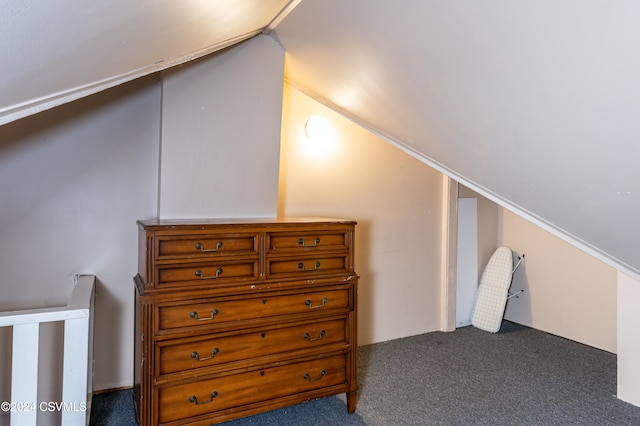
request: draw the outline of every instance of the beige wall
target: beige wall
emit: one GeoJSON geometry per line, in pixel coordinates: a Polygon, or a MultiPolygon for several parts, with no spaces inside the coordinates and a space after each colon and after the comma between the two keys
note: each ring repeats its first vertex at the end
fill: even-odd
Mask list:
{"type": "Polygon", "coordinates": [[[442,175],[292,88],[285,86],[283,114],[280,180],[279,213],[283,215],[320,215],[353,219],[359,221],[356,230],[356,270],[361,276],[359,292],[359,344],[367,344],[437,330],[440,326],[440,259],[442,175]],[[304,135],[304,122],[313,114],[320,114],[327,118],[336,135],[336,141],[331,151],[324,154],[308,150],[310,142],[304,135]]]}
{"type": "Polygon", "coordinates": [[[506,319],[608,351],[616,353],[616,316],[617,278],[616,271],[602,262],[514,214],[506,210],[502,210],[501,245],[509,246],[517,255],[525,254],[525,260],[514,276],[511,291],[526,290],[519,298],[513,298],[508,302],[505,315],[506,319]]]}

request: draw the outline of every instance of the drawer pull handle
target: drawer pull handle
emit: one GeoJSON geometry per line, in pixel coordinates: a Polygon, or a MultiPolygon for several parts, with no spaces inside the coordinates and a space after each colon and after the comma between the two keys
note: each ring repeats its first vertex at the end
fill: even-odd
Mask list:
{"type": "Polygon", "coordinates": [[[211,392],[209,401],[202,402],[198,402],[198,398],[194,395],[193,395],[189,398],[189,402],[192,403],[194,403],[196,405],[203,405],[207,404],[211,402],[217,397],[218,393],[215,391],[213,392],[211,392]]]}
{"type": "Polygon", "coordinates": [[[317,246],[320,242],[320,238],[318,237],[316,237],[313,242],[312,244],[306,244],[304,238],[299,238],[298,243],[299,244],[304,247],[313,247],[317,246]]]}
{"type": "Polygon", "coordinates": [[[320,371],[320,376],[316,378],[312,379],[308,373],[305,373],[303,376],[304,379],[310,382],[313,382],[321,380],[322,378],[326,373],[325,369],[320,371]]]}
{"type": "Polygon", "coordinates": [[[319,305],[313,305],[311,300],[310,299],[306,299],[305,301],[305,305],[309,307],[311,309],[321,308],[325,306],[328,301],[328,298],[324,297],[321,301],[321,304],[319,305]]]}
{"type": "Polygon", "coordinates": [[[202,358],[199,356],[198,352],[195,351],[191,353],[191,358],[195,359],[198,361],[206,361],[212,359],[220,352],[219,348],[214,348],[211,352],[211,356],[202,358]]]}
{"type": "Polygon", "coordinates": [[[310,334],[305,332],[304,335],[304,339],[305,339],[311,342],[313,341],[317,341],[322,339],[326,333],[325,330],[321,330],[319,336],[320,337],[311,338],[310,334]]]}
{"type": "Polygon", "coordinates": [[[200,319],[198,313],[195,311],[193,311],[188,315],[192,318],[197,320],[198,321],[204,321],[213,320],[215,316],[219,315],[219,310],[214,308],[211,312],[211,316],[209,317],[201,318],[200,319]]]}
{"type": "Polygon", "coordinates": [[[213,276],[205,276],[203,272],[200,270],[199,269],[195,271],[195,275],[201,279],[203,280],[208,279],[217,279],[223,272],[223,268],[219,268],[216,270],[216,274],[213,276]]]}
{"type": "Polygon", "coordinates": [[[320,267],[320,262],[318,261],[317,260],[314,264],[314,268],[312,269],[306,269],[304,264],[305,263],[301,262],[298,264],[298,268],[304,271],[314,271],[319,269],[320,267]]]}
{"type": "Polygon", "coordinates": [[[195,245],[196,249],[200,250],[202,252],[216,252],[220,250],[223,246],[223,243],[224,242],[220,241],[216,244],[215,248],[209,249],[205,249],[205,245],[201,242],[197,242],[195,245]]]}

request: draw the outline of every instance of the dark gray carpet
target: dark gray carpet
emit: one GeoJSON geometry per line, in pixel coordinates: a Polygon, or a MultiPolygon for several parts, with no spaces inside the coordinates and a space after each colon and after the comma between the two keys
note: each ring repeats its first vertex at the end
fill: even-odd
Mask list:
{"type": "MultiPolygon", "coordinates": [[[[225,423],[231,426],[270,425],[574,425],[640,425],[640,408],[616,399],[616,355],[505,321],[499,333],[493,335],[468,326],[451,333],[437,332],[361,347],[359,353],[360,392],[356,413],[347,415],[344,395],[322,399],[225,423]]],[[[131,390],[96,395],[93,399],[91,425],[134,425],[131,390]]]]}

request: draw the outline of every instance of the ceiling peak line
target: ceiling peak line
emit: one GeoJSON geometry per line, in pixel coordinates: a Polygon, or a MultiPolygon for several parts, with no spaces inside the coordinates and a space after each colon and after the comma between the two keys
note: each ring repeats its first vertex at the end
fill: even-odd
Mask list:
{"type": "Polygon", "coordinates": [[[301,0],[290,0],[287,5],[284,6],[281,10],[264,29],[263,32],[264,35],[270,35],[281,22],[303,1],[301,0]]]}
{"type": "Polygon", "coordinates": [[[571,245],[579,249],[615,269],[628,275],[636,280],[640,280],[640,270],[601,250],[580,238],[560,228],[517,204],[470,180],[411,146],[364,121],[327,99],[285,77],[285,83],[290,85],[297,90],[347,119],[409,155],[469,188],[500,206],[534,224],[571,245]]]}

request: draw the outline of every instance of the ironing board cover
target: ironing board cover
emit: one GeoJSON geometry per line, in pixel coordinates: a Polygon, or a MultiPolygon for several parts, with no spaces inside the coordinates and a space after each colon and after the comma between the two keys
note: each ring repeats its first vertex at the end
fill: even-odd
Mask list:
{"type": "Polygon", "coordinates": [[[472,316],[472,325],[485,331],[496,333],[500,328],[504,314],[508,295],[508,291],[512,281],[513,265],[513,258],[511,248],[504,246],[497,249],[493,254],[490,259],[482,274],[476,295],[472,316]]]}

